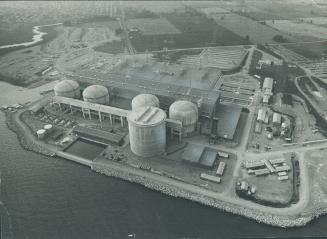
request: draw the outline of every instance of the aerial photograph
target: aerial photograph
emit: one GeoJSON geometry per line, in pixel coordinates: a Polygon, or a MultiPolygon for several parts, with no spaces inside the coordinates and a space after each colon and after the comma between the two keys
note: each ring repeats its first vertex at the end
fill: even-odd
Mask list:
{"type": "Polygon", "coordinates": [[[130,239],[291,238],[327,238],[327,0],[227,0],[205,1],[0,1],[0,239],[130,239]]]}

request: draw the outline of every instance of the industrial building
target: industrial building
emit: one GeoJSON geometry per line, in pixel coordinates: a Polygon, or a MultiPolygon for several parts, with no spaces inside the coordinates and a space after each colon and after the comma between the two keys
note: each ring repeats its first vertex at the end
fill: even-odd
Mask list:
{"type": "Polygon", "coordinates": [[[211,133],[217,136],[218,137],[223,138],[229,140],[233,140],[234,138],[237,127],[238,126],[242,111],[242,107],[241,107],[234,105],[230,105],[216,104],[212,119],[211,128],[211,133]]]}
{"type": "Polygon", "coordinates": [[[217,158],[217,152],[214,150],[207,147],[206,146],[197,144],[189,143],[186,147],[182,155],[182,159],[186,162],[208,168],[212,168],[214,165],[215,161],[217,158]]]}
{"type": "MultiPolygon", "coordinates": [[[[131,100],[131,110],[110,106],[109,98],[123,95],[124,98],[132,96],[132,93],[116,88],[112,89],[112,95],[109,95],[109,91],[107,87],[100,85],[90,85],[85,88],[82,94],[83,100],[77,99],[80,91],[80,87],[78,83],[74,81],[62,81],[59,85],[55,87],[55,95],[52,100],[52,103],[59,106],[62,111],[81,112],[84,118],[97,119],[101,122],[108,119],[111,124],[115,124],[118,121],[123,128],[128,123],[130,149],[136,155],[142,157],[149,157],[165,153],[166,149],[166,134],[169,132],[172,138],[177,135],[180,143],[183,137],[192,136],[201,124],[201,120],[207,120],[210,125],[210,133],[218,137],[233,141],[243,107],[232,105],[219,104],[219,92],[209,92],[206,96],[202,96],[195,101],[187,100],[187,97],[181,97],[183,100],[165,96],[146,93],[136,94],[131,100]],[[159,99],[163,100],[167,113],[161,108],[159,99]],[[167,102],[170,102],[167,108],[167,102]]],[[[210,150],[203,146],[198,149],[196,154],[192,151],[197,147],[193,145],[189,145],[185,150],[182,159],[190,162],[194,162],[202,166],[212,168],[217,156],[217,152],[210,150]],[[188,153],[194,155],[189,158],[188,153]]],[[[86,129],[78,127],[74,129],[74,133],[80,137],[87,135],[91,138],[96,141],[120,145],[122,141],[122,137],[105,132],[100,134],[99,130],[86,129]],[[108,140],[104,140],[107,136],[108,140]]]]}

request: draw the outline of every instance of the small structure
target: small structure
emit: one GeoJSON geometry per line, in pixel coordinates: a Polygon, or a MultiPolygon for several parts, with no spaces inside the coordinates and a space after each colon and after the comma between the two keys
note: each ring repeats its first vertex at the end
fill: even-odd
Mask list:
{"type": "Polygon", "coordinates": [[[38,138],[39,139],[44,139],[46,135],[46,130],[44,129],[39,129],[39,131],[38,129],[36,133],[38,138]]]}
{"type": "Polygon", "coordinates": [[[219,183],[221,182],[221,178],[216,176],[210,175],[205,173],[201,173],[200,178],[204,180],[210,181],[215,183],[219,183]]]}
{"type": "Polygon", "coordinates": [[[262,88],[262,91],[264,95],[263,98],[263,103],[268,104],[269,100],[273,93],[272,92],[273,88],[274,80],[273,78],[266,77],[264,80],[262,88]]]}
{"type": "Polygon", "coordinates": [[[258,123],[256,123],[255,129],[255,133],[256,133],[260,134],[262,131],[262,125],[259,121],[258,123]]]}
{"type": "Polygon", "coordinates": [[[226,159],[229,158],[229,154],[221,151],[218,151],[217,153],[219,157],[226,158],[226,159]]]}
{"type": "Polygon", "coordinates": [[[223,175],[226,165],[226,163],[224,162],[220,162],[217,169],[216,174],[220,176],[224,176],[223,175]]]}
{"type": "Polygon", "coordinates": [[[217,153],[216,151],[206,147],[202,145],[189,143],[186,147],[182,155],[182,159],[187,162],[199,165],[208,168],[212,168],[214,165],[215,161],[217,157],[217,153]]]}
{"type": "Polygon", "coordinates": [[[48,132],[46,133],[51,133],[53,130],[53,125],[52,124],[48,124],[44,126],[44,129],[48,132]]]}
{"type": "Polygon", "coordinates": [[[270,174],[270,173],[269,169],[265,168],[261,169],[254,170],[255,177],[256,176],[261,176],[270,174]]]}
{"type": "Polygon", "coordinates": [[[258,110],[257,121],[260,122],[264,122],[266,118],[267,111],[264,109],[260,109],[258,110]]]}
{"type": "Polygon", "coordinates": [[[246,161],[245,160],[244,165],[246,169],[251,169],[265,166],[265,161],[263,160],[256,160],[254,161],[246,161]]]}
{"type": "Polygon", "coordinates": [[[279,164],[286,163],[286,159],[284,158],[279,158],[275,159],[271,159],[269,160],[271,164],[279,164]]]}
{"type": "Polygon", "coordinates": [[[274,79],[272,78],[266,77],[264,80],[263,84],[262,89],[264,93],[269,93],[269,92],[271,93],[273,89],[274,79]]]}
{"type": "Polygon", "coordinates": [[[273,113],[273,121],[272,119],[273,124],[278,126],[281,125],[281,114],[277,113],[273,113]]]}

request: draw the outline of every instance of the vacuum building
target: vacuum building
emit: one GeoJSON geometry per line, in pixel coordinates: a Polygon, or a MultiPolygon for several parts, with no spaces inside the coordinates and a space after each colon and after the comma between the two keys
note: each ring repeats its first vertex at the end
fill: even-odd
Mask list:
{"type": "Polygon", "coordinates": [[[165,152],[166,142],[166,125],[165,121],[166,117],[166,114],[163,110],[156,107],[141,107],[136,110],[129,113],[127,117],[129,129],[130,145],[132,152],[137,155],[143,157],[149,157],[161,154],[165,152]]]}

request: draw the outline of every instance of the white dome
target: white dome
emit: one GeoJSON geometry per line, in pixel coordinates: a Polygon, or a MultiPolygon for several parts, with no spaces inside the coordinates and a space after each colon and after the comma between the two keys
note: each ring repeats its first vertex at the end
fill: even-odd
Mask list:
{"type": "Polygon", "coordinates": [[[61,81],[55,85],[54,90],[56,96],[61,96],[71,98],[79,98],[80,94],[80,91],[78,82],[71,80],[63,80],[61,81]]]}
{"type": "Polygon", "coordinates": [[[180,100],[182,101],[177,101],[172,104],[169,109],[169,118],[181,121],[185,133],[190,133],[194,131],[196,127],[196,124],[198,120],[198,111],[197,106],[193,103],[189,101],[180,100]]]}
{"type": "Polygon", "coordinates": [[[132,110],[134,110],[141,107],[151,106],[154,107],[159,107],[159,100],[155,95],[149,94],[140,94],[136,96],[135,96],[132,101],[132,110]]]}
{"type": "Polygon", "coordinates": [[[83,91],[83,97],[84,101],[101,104],[108,104],[109,102],[109,93],[107,88],[103,86],[99,85],[92,85],[88,87],[83,91]]]}

